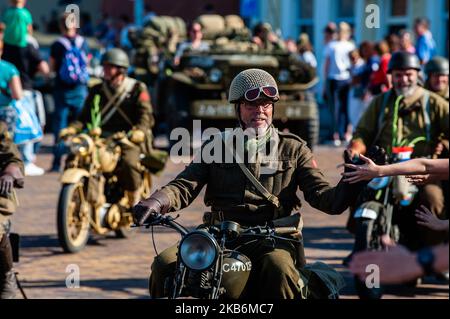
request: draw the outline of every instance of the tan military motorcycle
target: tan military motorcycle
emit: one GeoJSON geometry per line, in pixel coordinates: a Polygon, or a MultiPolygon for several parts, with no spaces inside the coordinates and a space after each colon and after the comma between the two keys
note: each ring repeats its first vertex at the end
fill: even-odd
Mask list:
{"type": "MultiPolygon", "coordinates": [[[[105,235],[112,231],[120,238],[125,238],[129,234],[130,226],[133,221],[128,200],[118,180],[116,173],[121,154],[121,145],[125,143],[131,143],[125,133],[117,133],[106,139],[100,138],[101,130],[96,129],[88,133],[84,133],[73,136],[66,141],[70,151],[66,162],[66,166],[61,178],[62,187],[60,192],[57,210],[57,217],[58,239],[65,252],[72,253],[78,252],[84,248],[88,240],[91,231],[101,235],[105,235]]],[[[143,185],[141,185],[141,198],[149,197],[151,189],[151,174],[145,163],[145,158],[143,154],[139,166],[141,170],[143,185]]]]}

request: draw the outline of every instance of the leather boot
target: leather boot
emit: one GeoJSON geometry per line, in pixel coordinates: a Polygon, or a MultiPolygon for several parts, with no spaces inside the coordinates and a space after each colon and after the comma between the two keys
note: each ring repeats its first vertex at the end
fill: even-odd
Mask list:
{"type": "Polygon", "coordinates": [[[13,261],[11,244],[8,236],[4,234],[0,242],[0,299],[14,299],[18,288],[15,275],[13,268],[13,261]]]}

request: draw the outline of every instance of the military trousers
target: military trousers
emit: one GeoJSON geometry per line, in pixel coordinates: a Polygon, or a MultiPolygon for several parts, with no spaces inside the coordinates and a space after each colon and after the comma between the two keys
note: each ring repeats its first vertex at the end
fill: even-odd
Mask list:
{"type": "Polygon", "coordinates": [[[121,184],[125,191],[135,191],[139,189],[142,183],[142,177],[141,172],[139,167],[141,150],[140,146],[132,143],[121,143],[121,149],[122,153],[117,172],[118,177],[121,184]]]}
{"type": "MultiPolygon", "coordinates": [[[[248,245],[242,246],[236,249],[250,258],[252,265],[252,269],[250,275],[249,280],[243,293],[242,298],[272,299],[305,299],[315,294],[324,296],[328,293],[320,294],[320,289],[323,289],[323,285],[313,272],[305,269],[297,269],[295,265],[296,252],[294,246],[290,243],[262,239],[248,245]],[[314,293],[310,288],[315,285],[314,293]]],[[[150,294],[152,298],[160,298],[167,297],[165,294],[165,283],[167,278],[173,278],[175,272],[177,257],[177,244],[163,251],[163,252],[156,257],[151,268],[152,272],[150,277],[149,286],[150,294]]]]}
{"type": "MultiPolygon", "coordinates": [[[[9,216],[0,213],[0,282],[6,273],[12,269],[13,263],[12,254],[12,250],[9,238],[9,234],[11,226],[11,224],[9,216]]],[[[1,286],[1,282],[0,285],[1,286]]]]}

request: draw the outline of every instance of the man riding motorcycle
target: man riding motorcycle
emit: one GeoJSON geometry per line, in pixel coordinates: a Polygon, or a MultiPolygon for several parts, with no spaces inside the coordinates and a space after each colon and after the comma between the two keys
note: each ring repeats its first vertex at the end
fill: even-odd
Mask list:
{"type": "Polygon", "coordinates": [[[17,205],[17,201],[13,187],[23,187],[24,166],[18,151],[8,134],[7,127],[4,122],[0,122],[0,299],[11,299],[15,297],[17,289],[17,285],[13,267],[13,259],[11,243],[9,237],[9,233],[11,226],[10,215],[14,213],[17,205]]]}
{"type": "Polygon", "coordinates": [[[139,168],[140,154],[151,148],[151,130],[154,124],[153,113],[149,94],[144,83],[128,77],[127,70],[130,65],[127,54],[121,49],[114,48],[107,51],[102,58],[102,63],[104,70],[103,81],[90,88],[84,107],[78,119],[67,128],[63,129],[60,134],[62,138],[75,134],[85,128],[85,122],[88,128],[95,127],[94,122],[100,123],[101,136],[107,138],[118,132],[128,133],[129,139],[132,143],[121,143],[121,157],[117,173],[131,207],[140,200],[140,188],[142,184],[142,178],[139,168]],[[99,101],[99,109],[95,109],[95,101],[99,101]]]}
{"type": "MultiPolygon", "coordinates": [[[[392,55],[388,68],[388,72],[392,77],[393,88],[386,92],[375,97],[362,117],[354,133],[349,149],[352,155],[365,153],[367,148],[372,145],[377,145],[387,150],[390,155],[394,147],[411,145],[414,149],[411,157],[431,157],[435,153],[437,144],[443,140],[448,140],[449,124],[449,108],[448,103],[438,95],[423,88],[418,85],[418,75],[421,69],[420,63],[416,55],[406,52],[397,52],[392,55]],[[400,101],[398,108],[394,106],[400,101]]],[[[416,250],[426,245],[436,244],[444,239],[417,225],[414,216],[414,207],[412,207],[410,216],[404,216],[400,231],[406,232],[411,235],[404,237],[410,249],[416,250]]],[[[431,183],[419,188],[420,202],[429,208],[434,214],[442,219],[446,218],[444,207],[444,198],[442,190],[438,184],[431,183]]]]}
{"type": "MultiPolygon", "coordinates": [[[[280,132],[272,125],[275,104],[279,99],[277,83],[268,72],[258,69],[248,69],[238,74],[231,83],[228,100],[235,105],[236,115],[242,130],[255,133],[244,142],[244,155],[249,155],[252,148],[257,150],[255,163],[248,159],[240,160],[236,157],[231,161],[207,161],[204,156],[194,159],[191,164],[172,181],[133,208],[133,214],[136,224],[143,225],[153,212],[164,214],[186,208],[197,196],[206,184],[205,204],[211,207],[211,212],[205,213],[203,220],[206,225],[218,225],[221,221],[228,220],[236,222],[243,226],[272,225],[281,219],[293,217],[292,212],[299,209],[301,204],[296,192],[299,187],[304,192],[305,198],[312,206],[331,215],[340,214],[346,209],[362,188],[361,184],[351,186],[341,181],[336,187],[332,187],[325,179],[305,141],[293,134],[280,132]],[[258,152],[273,141],[277,141],[275,149],[276,155],[263,156],[258,152]]],[[[244,297],[287,299],[312,298],[325,298],[338,293],[342,277],[328,266],[316,272],[305,263],[302,241],[298,249],[277,241],[258,240],[245,249],[245,254],[250,258],[253,265],[244,297]]],[[[164,284],[167,278],[173,276],[177,257],[177,246],[172,246],[157,256],[152,266],[152,272],[150,280],[150,294],[153,298],[165,297],[164,284]]],[[[204,154],[214,141],[210,140],[203,144],[200,154],[204,154]]],[[[220,140],[220,147],[226,142],[226,132],[218,134],[225,138],[220,140]]],[[[299,227],[299,236],[301,239],[301,227],[299,227]]],[[[297,220],[296,227],[302,222],[297,220]]]]}

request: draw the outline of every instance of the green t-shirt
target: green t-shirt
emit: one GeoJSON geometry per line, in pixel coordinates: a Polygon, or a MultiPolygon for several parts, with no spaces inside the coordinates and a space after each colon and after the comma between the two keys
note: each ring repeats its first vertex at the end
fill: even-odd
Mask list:
{"type": "Polygon", "coordinates": [[[19,76],[19,72],[16,67],[12,64],[8,62],[4,61],[0,59],[0,107],[9,105],[12,101],[12,99],[9,87],[9,83],[14,76],[19,76]]]}
{"type": "Polygon", "coordinates": [[[4,33],[4,41],[6,44],[13,45],[21,47],[26,47],[27,43],[27,29],[28,25],[32,24],[32,17],[30,13],[26,8],[22,8],[10,7],[4,13],[2,17],[2,21],[6,26],[4,33]]]}

